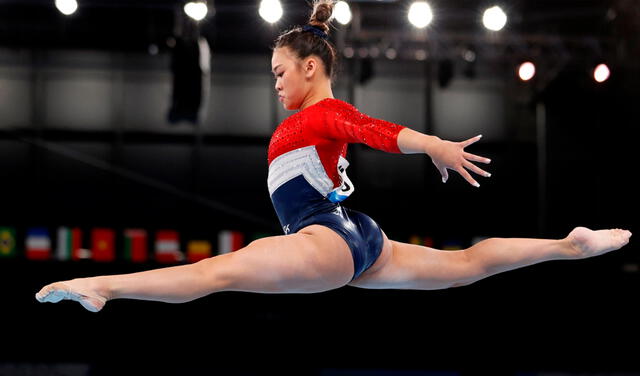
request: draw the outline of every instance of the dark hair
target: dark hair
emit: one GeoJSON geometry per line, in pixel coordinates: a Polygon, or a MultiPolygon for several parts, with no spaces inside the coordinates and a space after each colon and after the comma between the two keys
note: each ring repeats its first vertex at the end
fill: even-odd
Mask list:
{"type": "MultiPolygon", "coordinates": [[[[302,27],[297,26],[279,35],[272,49],[287,47],[296,54],[299,59],[303,59],[309,56],[314,55],[318,56],[324,64],[327,76],[333,81],[335,70],[337,57],[335,47],[326,39],[314,32],[306,31],[302,27]]],[[[336,0],[314,0],[313,5],[313,11],[308,23],[308,25],[320,30],[328,35],[329,29],[329,25],[336,0]]]]}

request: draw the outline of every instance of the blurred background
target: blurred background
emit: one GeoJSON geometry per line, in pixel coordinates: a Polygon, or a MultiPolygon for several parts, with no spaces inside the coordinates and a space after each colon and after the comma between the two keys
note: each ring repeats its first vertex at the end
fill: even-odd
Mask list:
{"type": "MultiPolygon", "coordinates": [[[[586,374],[640,374],[637,361],[639,256],[634,241],[618,252],[587,260],[546,263],[502,274],[463,288],[437,291],[362,290],[350,287],[315,295],[266,295],[224,292],[182,305],[118,300],[96,315],[74,304],[39,305],[32,296],[45,283],[77,277],[130,272],[189,262],[236,249],[258,237],[282,234],[267,191],[267,149],[271,133],[291,112],[283,110],[276,97],[270,63],[272,43],[281,31],[307,22],[312,7],[307,0],[211,0],[191,3],[175,0],[0,0],[0,281],[3,286],[0,375],[191,374],[438,375],[493,374],[543,375],[586,374]]],[[[482,133],[483,137],[467,151],[492,158],[490,179],[481,179],[478,190],[453,173],[446,185],[426,155],[391,155],[360,145],[349,145],[349,176],[358,189],[344,205],[371,215],[391,239],[455,250],[487,237],[563,237],[576,226],[638,228],[636,191],[640,72],[640,3],[634,0],[362,1],[337,3],[330,37],[340,56],[333,94],[368,114],[456,142],[482,133]]]]}

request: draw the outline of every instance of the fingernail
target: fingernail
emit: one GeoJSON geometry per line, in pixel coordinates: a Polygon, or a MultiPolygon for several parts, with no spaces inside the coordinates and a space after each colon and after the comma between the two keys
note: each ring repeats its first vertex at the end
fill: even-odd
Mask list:
{"type": "Polygon", "coordinates": [[[480,187],[480,184],[476,182],[477,183],[471,184],[476,187],[480,187]]]}
{"type": "Polygon", "coordinates": [[[480,138],[482,138],[483,135],[481,134],[477,136],[480,138]]]}
{"type": "Polygon", "coordinates": [[[487,177],[491,177],[491,173],[486,173],[485,177],[486,176],[487,177]]]}
{"type": "Polygon", "coordinates": [[[446,183],[446,179],[444,178],[442,178],[442,182],[445,183],[446,183]]]}

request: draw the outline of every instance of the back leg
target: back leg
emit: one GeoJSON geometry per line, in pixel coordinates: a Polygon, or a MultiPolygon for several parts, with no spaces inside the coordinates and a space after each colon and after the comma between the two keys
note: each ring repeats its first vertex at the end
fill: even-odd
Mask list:
{"type": "MultiPolygon", "coordinates": [[[[343,286],[351,280],[354,272],[353,260],[347,244],[338,234],[325,226],[311,225],[294,234],[258,239],[242,249],[235,252],[206,259],[194,264],[176,266],[128,274],[92,277],[54,283],[43,287],[35,296],[41,302],[55,302],[65,299],[87,302],[83,297],[91,298],[93,302],[106,302],[111,299],[124,298],[180,303],[199,298],[218,291],[240,291],[266,293],[308,293],[326,291],[343,286]]],[[[105,304],[82,305],[89,310],[99,311],[105,304]]]]}

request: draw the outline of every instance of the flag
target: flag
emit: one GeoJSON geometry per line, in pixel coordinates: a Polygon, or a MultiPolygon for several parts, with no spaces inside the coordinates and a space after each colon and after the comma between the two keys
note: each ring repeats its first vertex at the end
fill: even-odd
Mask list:
{"type": "Polygon", "coordinates": [[[125,259],[135,262],[146,262],[148,257],[147,236],[147,231],[142,229],[124,229],[124,255],[125,259]]]}
{"type": "Polygon", "coordinates": [[[418,235],[411,235],[409,239],[409,243],[411,244],[420,245],[427,247],[433,247],[434,243],[433,238],[426,236],[423,237],[418,235]]]}
{"type": "Polygon", "coordinates": [[[243,233],[236,231],[223,230],[219,233],[218,238],[218,253],[223,254],[235,251],[243,247],[244,245],[244,237],[243,233]]]}
{"type": "Polygon", "coordinates": [[[88,258],[88,250],[86,250],[81,248],[82,238],[82,231],[78,228],[71,229],[67,227],[59,227],[57,234],[57,241],[56,258],[59,260],[70,260],[68,259],[78,260],[84,258],[88,258]]]}
{"type": "Polygon", "coordinates": [[[49,231],[45,228],[31,228],[27,230],[26,245],[26,258],[33,260],[48,260],[51,256],[51,241],[49,231]]]}
{"type": "Polygon", "coordinates": [[[0,257],[14,257],[16,253],[15,229],[11,227],[0,227],[0,257]]]}
{"type": "Polygon", "coordinates": [[[443,250],[461,250],[463,249],[462,244],[462,242],[457,240],[448,240],[443,242],[443,250]]]}
{"type": "Polygon", "coordinates": [[[422,245],[423,245],[423,242],[422,237],[421,237],[417,235],[411,235],[409,239],[409,244],[422,245]]]}
{"type": "Polygon", "coordinates": [[[171,230],[160,230],[156,232],[155,245],[155,257],[157,262],[164,263],[175,263],[183,260],[184,256],[180,250],[179,235],[177,231],[171,230]]]}
{"type": "Polygon", "coordinates": [[[193,263],[208,258],[212,256],[212,247],[210,242],[205,240],[193,240],[188,243],[187,250],[187,262],[193,263]]]}
{"type": "Polygon", "coordinates": [[[112,229],[104,228],[94,228],[91,233],[92,242],[91,251],[93,260],[103,262],[107,262],[114,261],[115,257],[115,234],[112,229]]]}

